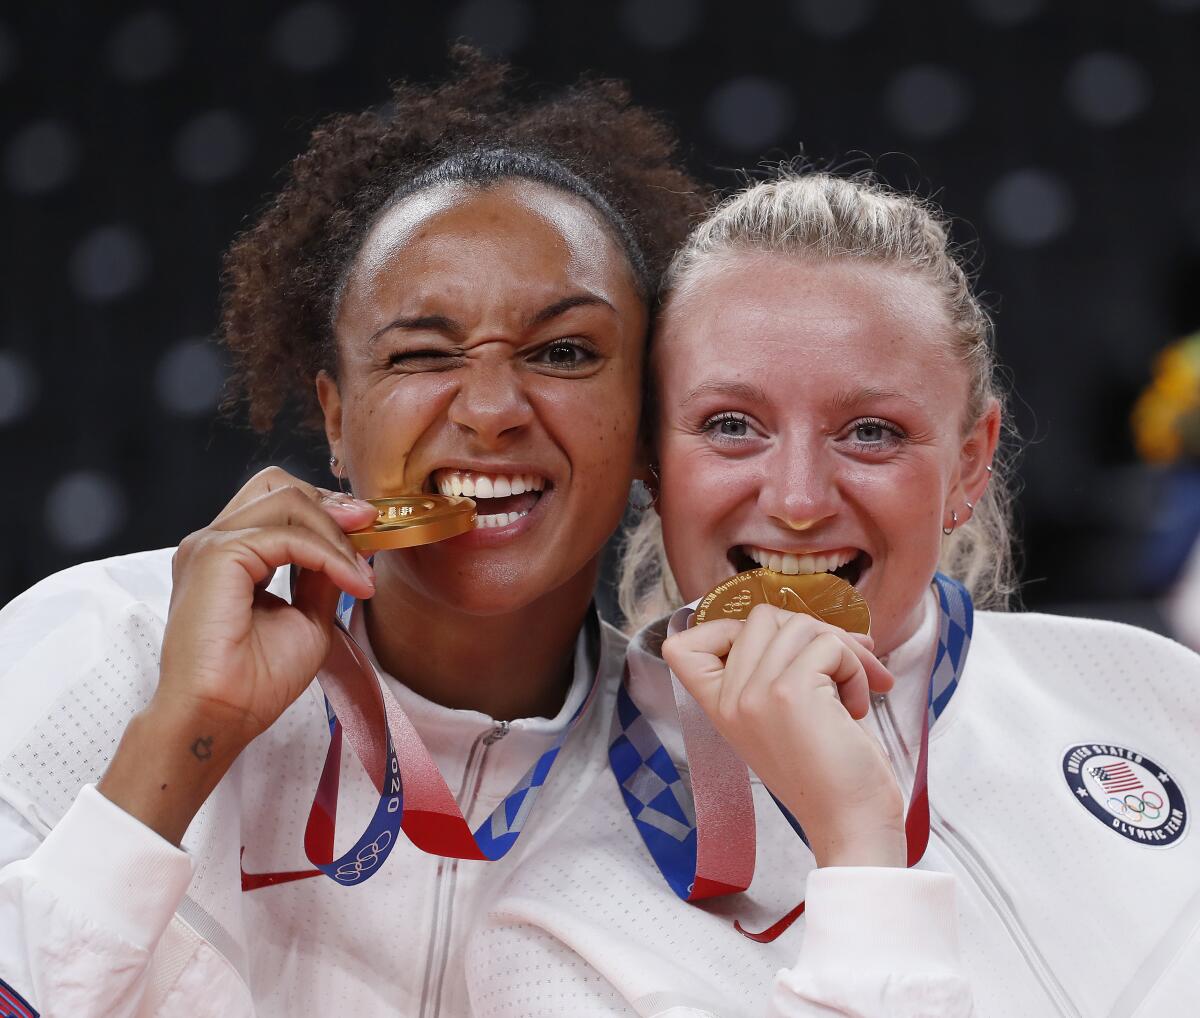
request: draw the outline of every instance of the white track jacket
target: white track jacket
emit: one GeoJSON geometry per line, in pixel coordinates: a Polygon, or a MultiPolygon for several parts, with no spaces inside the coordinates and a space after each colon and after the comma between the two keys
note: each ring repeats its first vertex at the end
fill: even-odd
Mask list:
{"type": "MultiPolygon", "coordinates": [[[[959,689],[932,729],[929,779],[931,842],[918,871],[931,883],[914,886],[895,870],[813,870],[813,860],[758,781],[753,783],[758,829],[756,874],[749,892],[699,907],[674,902],[607,775],[599,770],[554,839],[532,851],[491,910],[487,927],[473,939],[468,964],[488,973],[489,996],[480,999],[479,1015],[507,1015],[531,976],[504,960],[519,955],[543,983],[572,988],[571,1007],[527,1007],[521,1014],[646,1015],[969,1015],[991,1018],[1172,1018],[1200,1014],[1200,836],[1192,830],[1200,804],[1200,657],[1167,639],[1119,624],[1041,615],[980,612],[959,689]],[[930,947],[940,936],[934,895],[943,893],[941,908],[958,913],[957,961],[937,970],[930,947]],[[806,895],[809,912],[772,945],[751,943],[732,929],[736,918],[750,931],[766,928],[806,895]],[[897,908],[899,887],[925,896],[926,912],[897,908]],[[949,874],[957,891],[937,882],[949,874]]],[[[898,683],[862,723],[881,738],[906,796],[912,788],[928,679],[936,644],[936,601],[931,591],[919,631],[887,659],[898,683]]],[[[659,650],[665,618],[636,635],[629,650],[633,696],[678,765],[684,757],[659,650]]]]}
{"type": "MultiPolygon", "coordinates": [[[[473,828],[488,816],[571,717],[598,666],[602,693],[566,744],[517,846],[499,862],[456,861],[425,855],[402,839],[377,875],[349,889],[319,875],[258,886],[261,875],[309,871],[302,834],[329,740],[322,697],[316,684],[245,751],[191,824],[180,851],[105,799],[94,789],[130,717],[147,703],[155,687],[170,590],[170,549],[87,564],[50,577],[0,612],[0,992],[21,996],[32,1011],[56,1018],[214,1018],[399,1015],[427,1018],[485,1015],[750,1015],[764,1013],[772,984],[784,1014],[916,1015],[959,1014],[969,997],[958,961],[953,879],[945,874],[868,870],[825,871],[809,880],[809,935],[792,934],[766,951],[730,935],[724,915],[747,915],[745,903],[725,902],[702,911],[675,901],[641,849],[607,766],[608,728],[625,642],[607,626],[599,664],[578,653],[574,682],[559,717],[498,723],[478,713],[440,709],[383,675],[423,736],[473,828]],[[515,879],[531,859],[530,882],[515,879]],[[588,931],[574,941],[572,921],[588,931]]],[[[378,799],[350,752],[343,753],[336,849],[351,846],[378,799]]],[[[751,919],[772,919],[804,890],[805,864],[777,866],[795,847],[780,840],[780,851],[759,860],[766,888],[751,919]]],[[[1186,785],[1200,779],[1172,742],[1153,744],[1186,785]]],[[[1179,903],[1188,879],[1172,877],[1138,892],[1179,903]]],[[[1120,840],[1091,819],[1090,841],[1120,840]]],[[[1185,854],[1174,848],[1161,858],[1183,865],[1185,854]]],[[[1023,815],[1021,832],[1037,832],[1037,822],[1023,815]]]]}

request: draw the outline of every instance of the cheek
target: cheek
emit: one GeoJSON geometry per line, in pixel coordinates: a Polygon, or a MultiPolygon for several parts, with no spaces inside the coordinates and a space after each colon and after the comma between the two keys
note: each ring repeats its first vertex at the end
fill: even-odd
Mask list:
{"type": "Polygon", "coordinates": [[[609,513],[612,504],[623,503],[627,495],[638,445],[639,410],[636,396],[625,386],[573,382],[557,392],[543,392],[532,398],[537,415],[567,455],[571,465],[571,488],[603,504],[604,512],[609,513]]]}
{"type": "Polygon", "coordinates": [[[898,581],[907,580],[911,574],[925,581],[937,562],[941,544],[943,478],[935,463],[907,464],[902,470],[881,472],[857,485],[861,500],[877,532],[881,536],[885,555],[890,560],[898,581]]]}
{"type": "Polygon", "coordinates": [[[359,483],[366,495],[368,487],[372,494],[396,493],[419,485],[425,478],[409,478],[405,472],[409,456],[430,424],[438,418],[439,410],[453,391],[448,378],[431,375],[413,377],[400,381],[390,379],[356,394],[346,426],[352,440],[355,469],[362,479],[359,483]]]}
{"type": "Polygon", "coordinates": [[[661,442],[658,452],[661,477],[659,509],[667,551],[677,578],[685,590],[694,583],[708,588],[713,581],[712,569],[723,569],[730,543],[736,537],[731,532],[739,508],[749,500],[753,504],[755,481],[744,463],[714,455],[710,449],[697,447],[684,437],[661,442]]]}

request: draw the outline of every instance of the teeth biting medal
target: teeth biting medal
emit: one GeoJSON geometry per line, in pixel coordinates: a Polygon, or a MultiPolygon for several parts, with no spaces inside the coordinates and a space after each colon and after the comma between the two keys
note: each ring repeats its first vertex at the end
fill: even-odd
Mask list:
{"type": "Polygon", "coordinates": [[[475,526],[476,510],[474,501],[468,497],[434,494],[423,494],[366,500],[377,508],[378,518],[370,527],[347,534],[353,546],[360,551],[374,551],[409,547],[437,542],[469,531],[475,526]]]}
{"type": "Polygon", "coordinates": [[[837,576],[823,572],[793,575],[780,573],[766,568],[759,568],[740,573],[721,583],[702,599],[697,606],[692,621],[696,625],[719,618],[744,620],[756,604],[768,604],[791,611],[804,613],[849,632],[867,634],[870,630],[870,611],[860,593],[849,583],[837,576]]]}

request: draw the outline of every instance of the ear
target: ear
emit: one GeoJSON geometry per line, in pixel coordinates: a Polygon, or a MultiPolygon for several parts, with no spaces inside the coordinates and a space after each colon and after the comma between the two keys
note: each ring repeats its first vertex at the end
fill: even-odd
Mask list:
{"type": "Polygon", "coordinates": [[[325,432],[331,454],[340,462],[344,461],[342,445],[342,405],[337,382],[327,370],[321,370],[316,377],[317,396],[323,413],[325,432]]]}
{"type": "Polygon", "coordinates": [[[977,504],[985,492],[991,477],[991,467],[999,441],[1001,422],[1001,413],[998,401],[993,398],[965,437],[960,452],[958,481],[951,490],[947,513],[955,509],[964,523],[971,511],[966,509],[965,503],[977,504]]]}

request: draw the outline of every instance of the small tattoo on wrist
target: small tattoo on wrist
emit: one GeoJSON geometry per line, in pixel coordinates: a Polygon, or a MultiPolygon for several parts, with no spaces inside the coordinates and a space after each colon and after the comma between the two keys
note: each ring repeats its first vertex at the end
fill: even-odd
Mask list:
{"type": "Polygon", "coordinates": [[[212,750],[213,736],[198,737],[191,747],[191,751],[195,757],[201,760],[208,760],[212,755],[212,750]]]}

